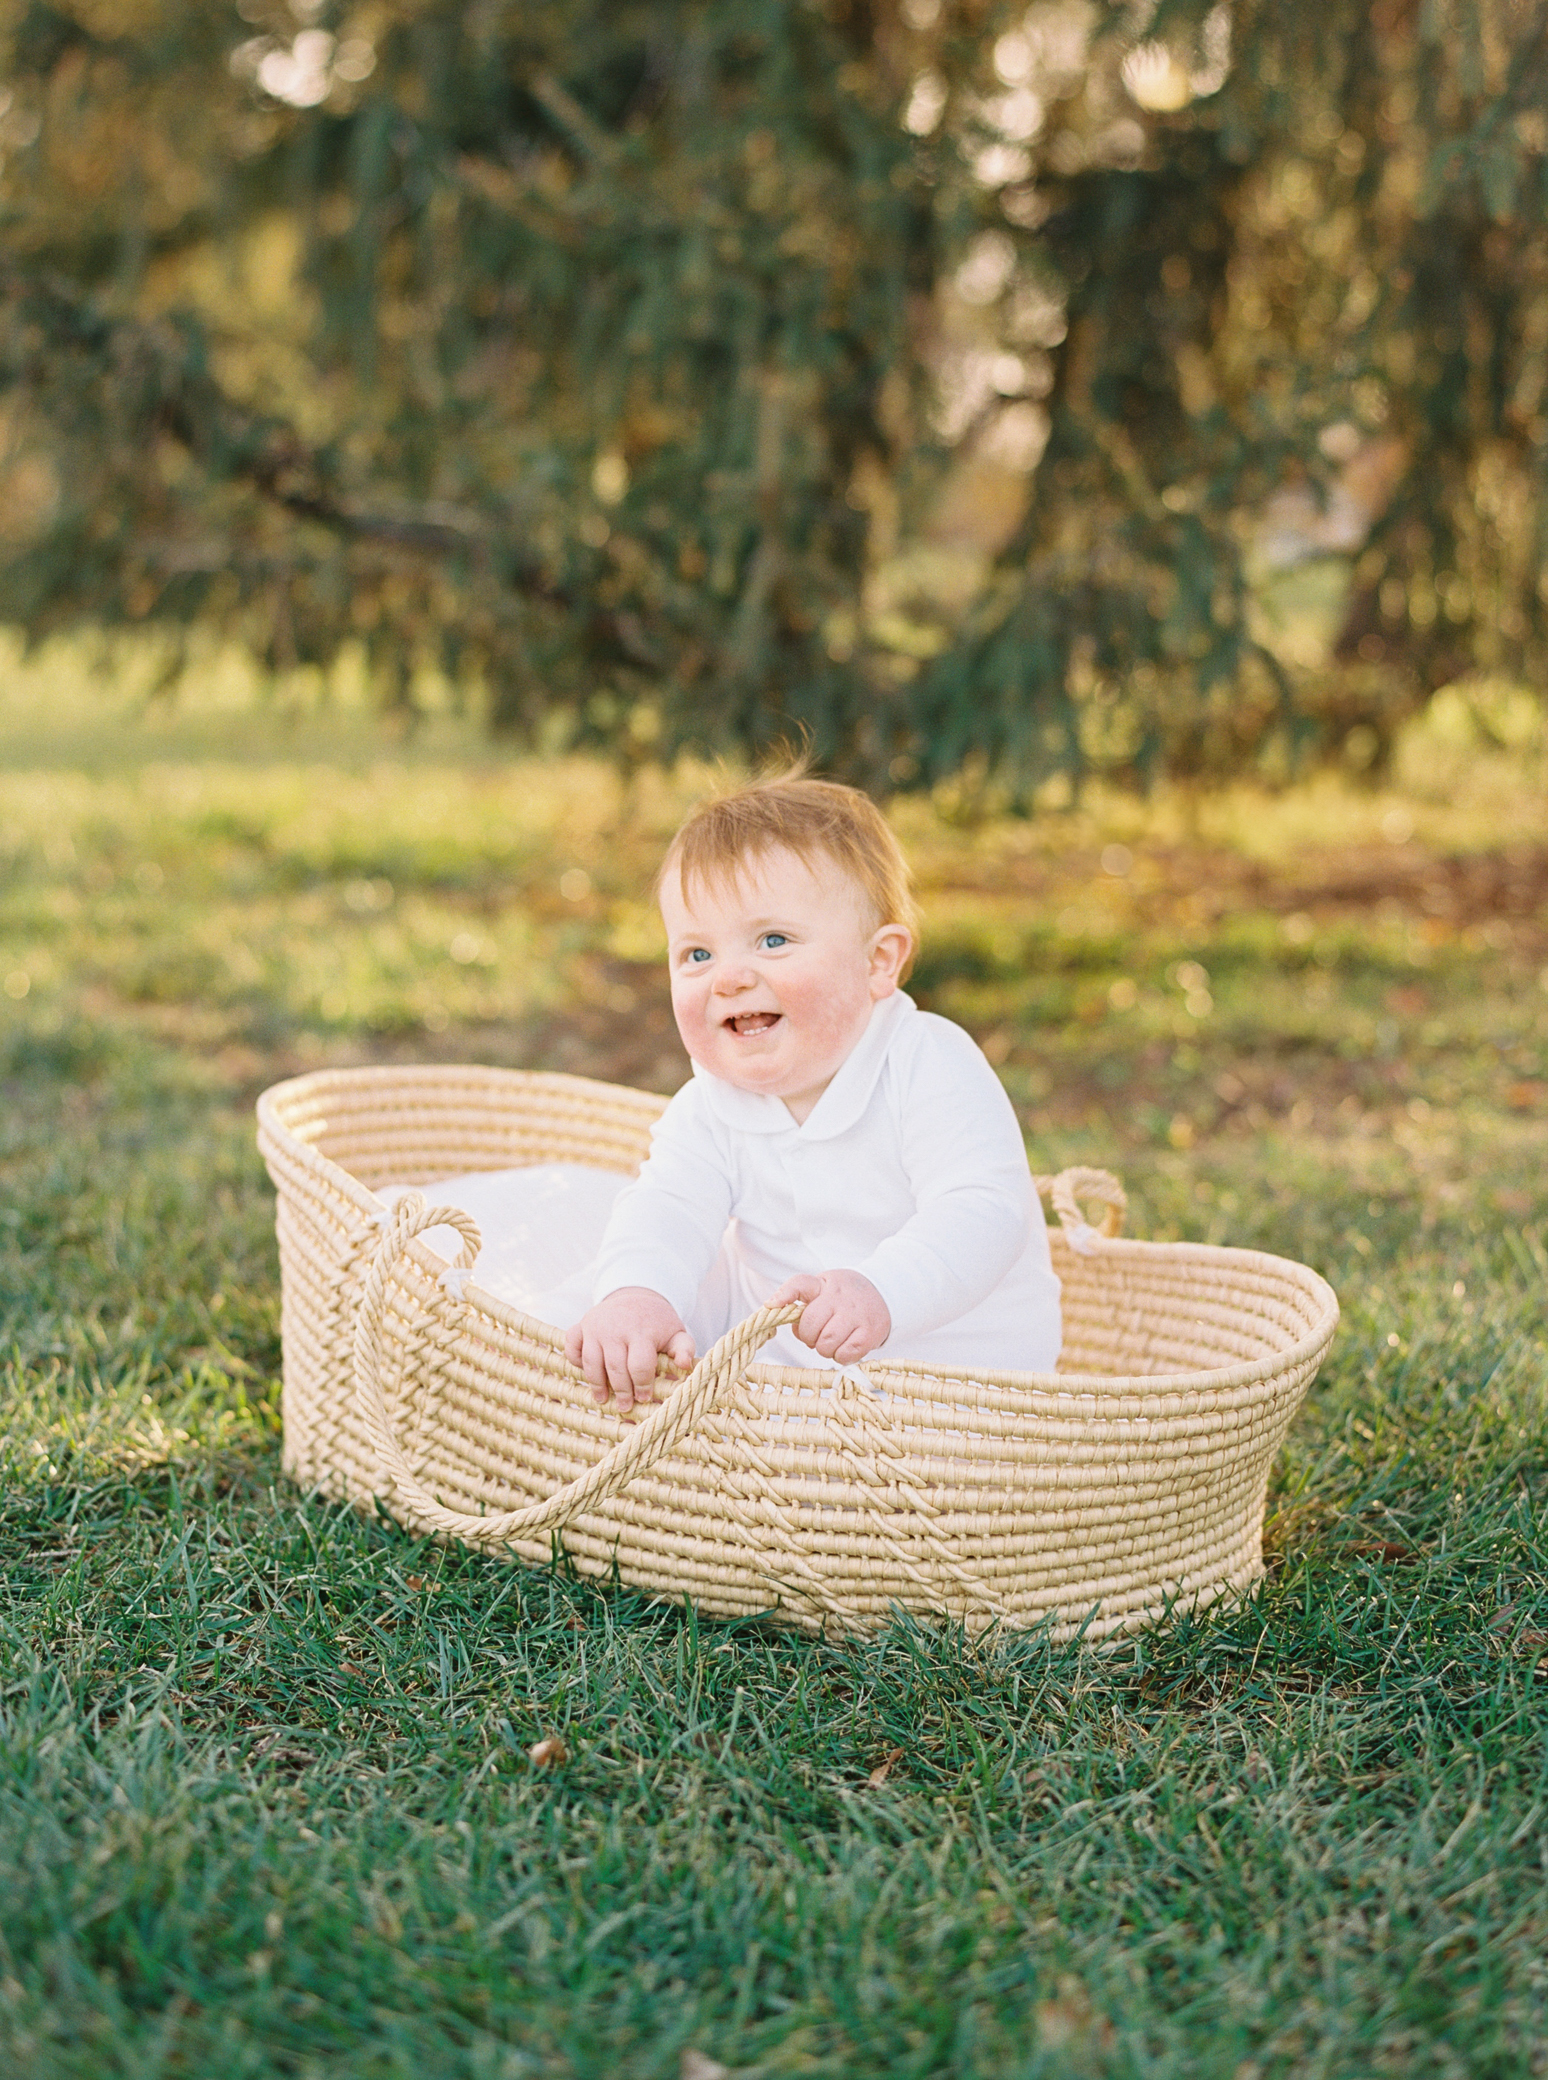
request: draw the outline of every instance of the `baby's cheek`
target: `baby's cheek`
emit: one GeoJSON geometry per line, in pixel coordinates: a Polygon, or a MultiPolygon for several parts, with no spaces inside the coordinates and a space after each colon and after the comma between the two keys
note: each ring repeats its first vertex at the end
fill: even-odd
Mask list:
{"type": "Polygon", "coordinates": [[[680,1037],[691,1058],[698,1059],[704,1053],[710,1031],[703,1005],[686,994],[680,995],[674,992],[672,1002],[673,1013],[680,1037]]]}
{"type": "Polygon", "coordinates": [[[868,999],[863,1003],[852,1001],[848,995],[818,983],[802,991],[799,1001],[790,1006],[816,1049],[825,1052],[840,1050],[846,1053],[863,1032],[871,1006],[868,999]]]}

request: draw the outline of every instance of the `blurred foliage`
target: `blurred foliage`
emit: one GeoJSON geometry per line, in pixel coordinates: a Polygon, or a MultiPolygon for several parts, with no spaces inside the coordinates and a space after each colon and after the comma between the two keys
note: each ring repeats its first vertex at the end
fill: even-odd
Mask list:
{"type": "Polygon", "coordinates": [[[72,626],[158,626],[171,638],[215,623],[283,670],[363,646],[388,700],[410,707],[425,672],[481,691],[493,723],[544,744],[604,744],[629,763],[695,750],[749,752],[803,728],[826,764],[883,787],[963,777],[1022,797],[1049,776],[1274,773],[1321,749],[1380,765],[1397,718],[1460,674],[1543,679],[1548,415],[1548,6],[1521,0],[1330,0],[1323,7],[941,0],[263,0],[0,0],[0,616],[36,636],[72,626]],[[1325,555],[1345,565],[1334,644],[1302,655],[1278,640],[1261,604],[1265,575],[1325,555]],[[953,493],[969,517],[968,582],[942,583],[937,561],[953,493]]]}

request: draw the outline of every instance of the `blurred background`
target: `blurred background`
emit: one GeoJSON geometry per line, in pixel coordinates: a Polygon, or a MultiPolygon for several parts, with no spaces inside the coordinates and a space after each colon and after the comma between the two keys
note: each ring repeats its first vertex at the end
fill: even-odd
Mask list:
{"type": "Polygon", "coordinates": [[[1254,1175],[1309,1138],[1362,1176],[1378,1146],[1417,1190],[1521,1194],[1548,1111],[1548,747],[1541,696],[1548,629],[1548,3],[1101,5],[1091,0],[523,0],[0,0],[0,1062],[69,1088],[201,1087],[237,1121],[264,1080],[322,1060],[428,1053],[573,1069],[671,1089],[683,1077],[646,890],[662,845],[716,757],[743,762],[804,734],[824,767],[890,796],[927,904],[917,995],[979,1035],[1044,1153],[1198,1172],[1215,1151],[1254,1175]],[[1390,1138],[1447,1144],[1432,1173],[1390,1138]]]}
{"type": "Polygon", "coordinates": [[[0,618],[32,643],[73,632],[149,696],[215,688],[367,702],[404,721],[449,708],[538,751],[598,748],[630,770],[686,753],[747,755],[804,730],[824,765],[883,791],[946,787],[958,804],[1061,804],[1085,781],[1287,779],[1321,761],[1379,778],[1404,719],[1459,686],[1481,739],[1509,747],[1535,731],[1545,649],[1548,416],[1548,9],[1532,0],[1333,0],[1314,7],[1092,0],[521,0],[7,0],[0,12],[0,618]]]}

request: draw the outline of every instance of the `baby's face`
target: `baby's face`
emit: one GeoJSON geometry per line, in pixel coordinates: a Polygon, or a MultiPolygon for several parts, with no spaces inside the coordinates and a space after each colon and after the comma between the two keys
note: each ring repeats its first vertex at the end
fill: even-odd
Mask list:
{"type": "Polygon", "coordinates": [[[900,924],[872,929],[862,893],[837,866],[819,857],[811,866],[781,848],[749,862],[733,883],[698,884],[687,894],[676,877],[663,884],[661,906],[668,937],[673,1007],[683,1044],[694,1061],[738,1088],[780,1097],[798,1121],[804,1120],[865,1029],[874,1003],[894,990],[913,941],[900,924]]]}

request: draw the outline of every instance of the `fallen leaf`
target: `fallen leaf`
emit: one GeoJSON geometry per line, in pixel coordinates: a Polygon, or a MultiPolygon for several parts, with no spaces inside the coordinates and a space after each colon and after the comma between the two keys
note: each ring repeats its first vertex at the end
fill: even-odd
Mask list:
{"type": "Polygon", "coordinates": [[[363,1676],[367,1673],[361,1665],[351,1660],[343,1659],[339,1664],[342,1669],[356,1676],[363,1676]]]}
{"type": "Polygon", "coordinates": [[[529,1760],[537,1767],[546,1767],[566,1761],[569,1755],[568,1747],[559,1736],[550,1735],[541,1739],[528,1749],[529,1760]]]}
{"type": "Polygon", "coordinates": [[[424,1589],[426,1585],[424,1578],[416,1574],[409,1574],[404,1577],[405,1585],[411,1590],[416,1592],[424,1589]]]}
{"type": "Polygon", "coordinates": [[[1347,1549],[1354,1556],[1376,1558],[1391,1562],[1421,1557],[1413,1547],[1393,1541],[1359,1543],[1347,1549]]]}
{"type": "Polygon", "coordinates": [[[886,1782],[894,1765],[902,1759],[904,1750],[900,1747],[892,1747],[886,1754],[881,1762],[869,1773],[867,1781],[869,1785],[879,1787],[886,1782]]]}
{"type": "Polygon", "coordinates": [[[729,2080],[731,2069],[693,2048],[688,2048],[682,2054],[680,2064],[680,2080],[729,2080]]]}
{"type": "Polygon", "coordinates": [[[1039,2050],[1057,2050],[1082,2042],[1101,2049],[1109,2048],[1116,2035],[1108,2019],[1094,2011],[1088,1996],[1078,1981],[1067,1977],[1060,1981],[1060,1992],[1057,1998],[1039,2003],[1034,2010],[1039,2050]]]}
{"type": "Polygon", "coordinates": [[[1521,1648],[1538,1649],[1548,1647],[1548,1631],[1534,1629],[1521,1632],[1514,1643],[1521,1648]]]}
{"type": "Polygon", "coordinates": [[[1051,2050],[1064,2047],[1082,2033],[1085,2018],[1074,2004],[1062,2001],[1048,2001],[1037,2004],[1034,2013],[1039,2048],[1051,2050]]]}

